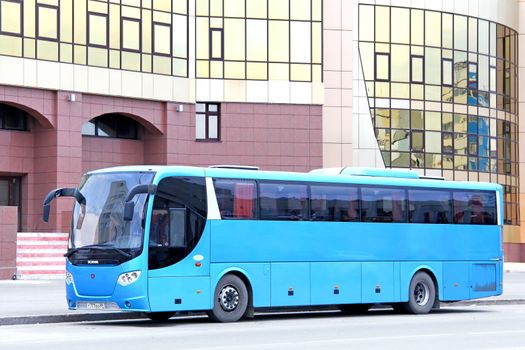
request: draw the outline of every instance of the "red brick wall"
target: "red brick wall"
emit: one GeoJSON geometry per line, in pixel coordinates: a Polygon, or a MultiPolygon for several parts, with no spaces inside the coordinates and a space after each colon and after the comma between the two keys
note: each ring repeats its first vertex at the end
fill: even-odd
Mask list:
{"type": "Polygon", "coordinates": [[[221,142],[203,142],[195,141],[195,127],[194,106],[190,107],[189,113],[176,113],[174,118],[168,118],[174,122],[168,125],[168,134],[170,145],[170,152],[168,156],[168,163],[207,166],[211,164],[228,164],[255,165],[267,170],[308,171],[312,169],[322,167],[322,110],[321,106],[269,104],[222,103],[221,108],[221,142]]]}
{"type": "Polygon", "coordinates": [[[138,164],[144,164],[144,142],[141,140],[135,140],[115,139],[96,137],[82,136],[82,173],[89,171],[106,167],[123,165],[138,164]]]}
{"type": "Polygon", "coordinates": [[[505,261],[508,262],[524,262],[525,260],[525,244],[515,243],[504,243],[505,261]]]}
{"type": "Polygon", "coordinates": [[[18,213],[17,208],[18,207],[0,206],[0,279],[9,279],[16,273],[16,248],[17,220],[18,213]]]}

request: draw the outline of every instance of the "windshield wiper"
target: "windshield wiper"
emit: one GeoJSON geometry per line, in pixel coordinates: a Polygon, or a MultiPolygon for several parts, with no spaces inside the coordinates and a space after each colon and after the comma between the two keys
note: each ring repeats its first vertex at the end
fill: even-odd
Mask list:
{"type": "Polygon", "coordinates": [[[70,248],[64,255],[64,257],[68,258],[79,250],[78,248],[70,248]]]}
{"type": "MultiPolygon", "coordinates": [[[[81,247],[77,248],[72,248],[71,250],[75,249],[70,255],[79,250],[80,249],[84,249],[103,250],[113,250],[117,252],[121,255],[127,258],[131,258],[133,256],[132,255],[117,247],[109,243],[103,243],[101,244],[95,244],[81,247]]],[[[68,251],[69,252],[65,254],[67,254],[70,252],[68,251]]]]}

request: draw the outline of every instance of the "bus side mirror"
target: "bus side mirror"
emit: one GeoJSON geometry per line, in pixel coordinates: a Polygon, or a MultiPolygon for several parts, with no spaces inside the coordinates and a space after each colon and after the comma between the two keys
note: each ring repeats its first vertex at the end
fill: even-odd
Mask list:
{"type": "Polygon", "coordinates": [[[58,188],[49,192],[44,200],[43,205],[43,220],[48,223],[50,212],[50,204],[55,198],[62,197],[74,197],[78,203],[85,206],[86,202],[85,198],[78,189],[74,188],[58,188]]]}
{"type": "Polygon", "coordinates": [[[124,208],[123,219],[126,221],[132,221],[134,212],[135,203],[133,201],[129,201],[124,204],[124,208]]]}
{"type": "Polygon", "coordinates": [[[50,204],[45,204],[43,207],[43,219],[46,223],[47,222],[49,221],[50,211],[50,204]]]}
{"type": "Polygon", "coordinates": [[[124,203],[124,208],[123,219],[126,221],[132,221],[134,213],[134,209],[135,203],[132,201],[135,196],[139,194],[155,194],[157,189],[156,185],[139,184],[130,189],[125,198],[124,203]]]}

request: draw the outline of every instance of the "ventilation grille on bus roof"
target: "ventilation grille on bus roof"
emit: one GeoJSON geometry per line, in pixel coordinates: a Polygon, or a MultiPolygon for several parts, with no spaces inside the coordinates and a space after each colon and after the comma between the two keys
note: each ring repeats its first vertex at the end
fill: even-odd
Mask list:
{"type": "Polygon", "coordinates": [[[209,168],[215,168],[228,169],[247,170],[259,170],[259,167],[255,166],[237,165],[210,165],[209,168]]]}

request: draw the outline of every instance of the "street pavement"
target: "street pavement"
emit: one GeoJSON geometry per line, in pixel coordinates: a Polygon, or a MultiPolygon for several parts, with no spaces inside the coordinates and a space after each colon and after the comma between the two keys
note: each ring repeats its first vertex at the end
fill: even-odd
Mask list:
{"type": "Polygon", "coordinates": [[[360,316],[346,316],[336,312],[321,312],[274,314],[258,314],[254,319],[235,323],[220,324],[210,322],[206,317],[178,317],[164,323],[159,323],[139,320],[0,326],[0,349],[11,350],[57,350],[130,349],[146,349],[239,350],[280,349],[292,350],[329,349],[519,349],[525,349],[525,304],[512,305],[468,305],[448,307],[425,315],[402,315],[386,309],[377,309],[360,316]]]}
{"type": "MultiPolygon", "coordinates": [[[[45,281],[27,280],[5,281],[0,281],[0,326],[5,325],[86,321],[132,319],[144,317],[139,313],[109,312],[104,313],[99,311],[71,311],[66,308],[64,280],[49,280],[45,281]]],[[[514,304],[525,303],[525,264],[505,264],[505,270],[503,295],[499,296],[451,304],[452,305],[469,305],[514,304]]],[[[446,308],[448,304],[441,304],[446,308]]]]}

